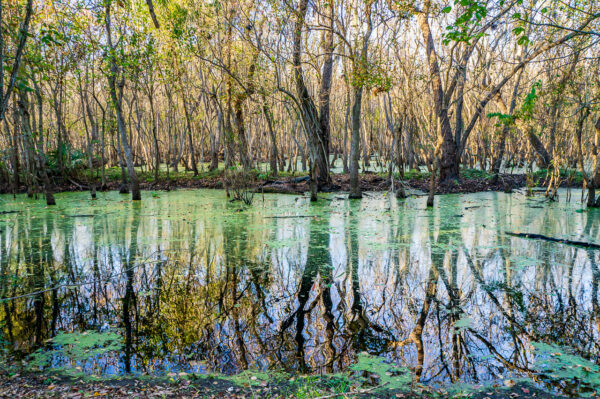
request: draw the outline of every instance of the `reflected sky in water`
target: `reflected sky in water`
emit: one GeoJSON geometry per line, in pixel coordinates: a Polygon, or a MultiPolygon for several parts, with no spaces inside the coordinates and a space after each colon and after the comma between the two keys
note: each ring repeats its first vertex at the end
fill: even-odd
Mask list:
{"type": "Polygon", "coordinates": [[[505,231],[537,233],[582,241],[599,242],[600,212],[593,210],[581,213],[579,198],[552,203],[518,194],[490,193],[439,196],[433,209],[425,209],[425,198],[398,200],[386,194],[367,193],[361,201],[350,201],[335,193],[312,205],[307,198],[281,195],[256,195],[252,209],[227,201],[222,191],[186,190],[145,194],[139,205],[116,193],[100,193],[96,202],[86,193],[57,194],[58,207],[46,208],[41,201],[1,196],[1,211],[19,211],[0,215],[0,310],[2,337],[11,357],[19,360],[34,351],[52,348],[47,340],[62,332],[102,331],[119,333],[122,349],[77,360],[64,355],[52,357],[48,367],[78,367],[89,374],[159,374],[182,371],[234,373],[249,368],[312,372],[330,372],[347,369],[359,352],[366,351],[408,368],[420,382],[480,382],[533,374],[536,357],[533,342],[568,346],[574,354],[596,361],[598,354],[600,251],[541,241],[506,236],[505,231]]]}

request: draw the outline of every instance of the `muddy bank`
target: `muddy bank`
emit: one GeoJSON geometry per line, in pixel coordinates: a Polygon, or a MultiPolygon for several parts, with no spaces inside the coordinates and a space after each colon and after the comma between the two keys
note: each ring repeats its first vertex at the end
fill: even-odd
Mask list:
{"type": "MultiPolygon", "coordinates": [[[[491,179],[483,178],[462,178],[458,180],[447,183],[438,184],[436,187],[436,194],[462,193],[471,193],[489,191],[509,191],[525,186],[525,176],[519,175],[504,175],[494,183],[491,179]]],[[[257,188],[260,191],[286,193],[284,192],[297,193],[303,193],[309,191],[309,186],[308,181],[297,182],[293,179],[282,180],[272,182],[268,182],[257,188]]],[[[392,187],[392,183],[391,179],[375,174],[365,174],[361,176],[360,185],[362,191],[367,191],[378,192],[389,191],[392,187]]],[[[430,183],[428,179],[418,178],[404,180],[401,182],[394,180],[394,189],[398,188],[399,184],[403,185],[405,189],[425,193],[429,191],[430,183]]],[[[332,185],[323,190],[327,192],[350,191],[350,186],[349,175],[345,174],[332,175],[332,185]]]]}
{"type": "MultiPolygon", "coordinates": [[[[436,185],[436,194],[463,193],[470,193],[490,191],[510,191],[521,188],[526,187],[526,176],[521,174],[502,174],[495,180],[488,177],[461,177],[460,179],[436,185]]],[[[168,191],[180,188],[189,189],[197,188],[224,189],[223,180],[220,176],[202,177],[185,176],[168,179],[162,179],[157,182],[151,181],[140,181],[140,188],[148,191],[155,190],[168,191]]],[[[303,194],[309,190],[308,176],[298,177],[281,177],[274,179],[258,179],[253,188],[258,192],[273,193],[303,194]]],[[[390,190],[392,183],[391,179],[374,173],[366,173],[361,175],[360,186],[363,191],[381,192],[390,190]]],[[[81,180],[69,179],[68,181],[54,184],[54,192],[73,192],[90,190],[87,182],[81,180]]],[[[324,192],[346,192],[350,190],[349,174],[333,174],[332,179],[332,184],[324,188],[324,192]]],[[[425,193],[429,191],[429,178],[420,176],[406,179],[401,182],[405,189],[425,193]]],[[[108,182],[103,187],[97,186],[98,191],[120,190],[121,182],[116,179],[108,182]]],[[[12,194],[12,188],[8,185],[0,186],[0,194],[12,194]]],[[[537,182],[537,187],[544,187],[544,180],[537,182]]],[[[26,193],[26,187],[21,187],[19,193],[26,193]]],[[[398,187],[399,182],[395,179],[394,188],[398,187]]],[[[566,179],[562,186],[567,186],[566,179]]],[[[575,187],[582,185],[570,184],[575,187]]]]}

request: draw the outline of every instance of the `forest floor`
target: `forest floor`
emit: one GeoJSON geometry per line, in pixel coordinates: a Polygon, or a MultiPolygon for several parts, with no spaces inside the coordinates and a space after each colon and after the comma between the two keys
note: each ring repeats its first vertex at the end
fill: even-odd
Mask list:
{"type": "Polygon", "coordinates": [[[546,398],[567,397],[546,392],[529,385],[517,384],[510,386],[472,386],[463,390],[434,389],[421,386],[410,389],[395,390],[374,386],[355,386],[330,377],[310,377],[266,382],[260,380],[250,384],[235,384],[230,379],[210,377],[173,380],[142,378],[124,378],[99,381],[86,381],[82,379],[52,377],[39,374],[16,375],[0,377],[0,398],[67,398],[76,399],[92,397],[105,398],[226,398],[230,399],[255,398],[267,399],[284,398],[311,399],[348,398],[402,398],[407,399],[426,398],[471,399],[530,398],[546,398]]]}
{"type": "MultiPolygon", "coordinates": [[[[463,193],[470,193],[488,191],[502,191],[507,192],[526,187],[541,189],[546,187],[547,175],[544,169],[528,175],[522,174],[500,174],[497,179],[487,172],[476,169],[463,169],[459,179],[436,185],[436,194],[463,193]]],[[[223,189],[223,170],[208,172],[203,172],[196,176],[188,171],[167,174],[161,171],[156,181],[153,172],[145,171],[139,172],[140,187],[144,190],[171,190],[181,188],[202,188],[223,189]]],[[[301,173],[293,173],[281,172],[277,177],[254,170],[252,185],[257,192],[272,193],[302,194],[309,191],[308,175],[301,173]]],[[[405,173],[403,180],[396,176],[393,182],[395,188],[401,183],[409,194],[419,193],[423,194],[429,192],[430,180],[430,173],[411,170],[405,173]]],[[[381,192],[391,190],[392,181],[387,173],[364,172],[360,178],[360,186],[363,191],[381,192]]],[[[78,177],[54,182],[54,192],[84,191],[89,189],[90,177],[80,172],[78,177]]],[[[118,168],[107,169],[105,186],[101,188],[99,177],[94,177],[98,190],[118,190],[121,185],[120,172],[118,168]]],[[[332,184],[323,190],[329,192],[350,191],[349,174],[332,174],[332,184]]],[[[581,187],[583,182],[579,173],[561,172],[561,187],[581,187]]],[[[13,192],[9,184],[0,185],[0,194],[13,192]]],[[[25,187],[21,187],[19,191],[24,192],[25,187]]]]}

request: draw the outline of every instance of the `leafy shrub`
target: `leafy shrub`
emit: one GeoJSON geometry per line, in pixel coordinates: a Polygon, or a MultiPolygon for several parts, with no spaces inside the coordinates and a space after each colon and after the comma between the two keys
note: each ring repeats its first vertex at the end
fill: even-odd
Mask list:
{"type": "Polygon", "coordinates": [[[61,160],[66,173],[71,173],[86,168],[87,164],[87,154],[79,150],[73,150],[70,146],[64,145],[59,148],[46,153],[46,165],[52,174],[60,174],[59,165],[61,160]]]}

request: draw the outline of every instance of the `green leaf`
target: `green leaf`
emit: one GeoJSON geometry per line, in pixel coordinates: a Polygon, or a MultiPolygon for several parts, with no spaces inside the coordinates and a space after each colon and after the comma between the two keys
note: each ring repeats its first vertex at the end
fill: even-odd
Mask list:
{"type": "Polygon", "coordinates": [[[529,41],[528,37],[526,36],[522,36],[518,39],[517,44],[520,45],[524,45],[528,43],[529,41]]]}
{"type": "Polygon", "coordinates": [[[449,13],[452,9],[452,7],[450,6],[448,6],[444,8],[440,11],[443,13],[449,13]]]}
{"type": "Polygon", "coordinates": [[[513,29],[513,33],[518,36],[524,32],[526,30],[522,27],[517,27],[513,29]]]}

